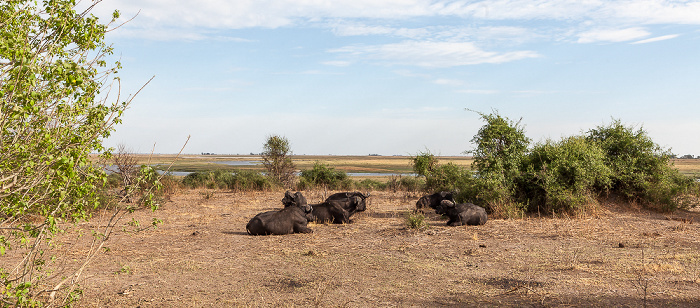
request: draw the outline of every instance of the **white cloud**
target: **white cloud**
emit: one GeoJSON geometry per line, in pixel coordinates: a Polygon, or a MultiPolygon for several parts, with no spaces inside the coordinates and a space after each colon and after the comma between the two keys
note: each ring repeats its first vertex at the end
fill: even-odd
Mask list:
{"type": "Polygon", "coordinates": [[[636,22],[644,24],[700,24],[700,2],[696,1],[672,0],[628,0],[626,1],[612,1],[605,5],[607,11],[610,11],[609,16],[616,19],[636,22]]]}
{"type": "Polygon", "coordinates": [[[406,41],[400,43],[368,46],[364,45],[356,45],[330,50],[332,52],[356,56],[361,56],[390,64],[413,65],[425,67],[450,67],[488,63],[494,64],[539,57],[537,53],[533,51],[493,52],[485,51],[470,42],[442,42],[420,41],[406,41]]]}
{"type": "Polygon", "coordinates": [[[229,40],[246,42],[244,38],[228,37],[217,33],[234,29],[310,26],[324,28],[339,36],[385,36],[406,38],[414,40],[463,41],[479,42],[481,47],[486,43],[517,45],[536,39],[575,41],[580,43],[637,41],[653,34],[644,28],[658,24],[684,24],[700,25],[700,1],[672,0],[628,0],[616,1],[594,0],[492,0],[475,1],[451,0],[241,0],[234,1],[216,0],[191,1],[187,0],[111,0],[101,2],[93,11],[96,15],[108,18],[114,9],[120,9],[124,20],[139,15],[114,35],[160,40],[229,40]],[[400,23],[405,20],[416,21],[415,28],[400,23]],[[582,33],[580,29],[593,29],[582,33]]]}
{"type": "Polygon", "coordinates": [[[352,64],[348,61],[325,61],[321,63],[328,66],[345,67],[346,67],[352,64]]]}
{"type": "Polygon", "coordinates": [[[643,44],[648,43],[661,41],[671,39],[673,39],[679,36],[678,34],[673,34],[671,35],[667,35],[655,37],[638,41],[637,41],[630,44],[643,44]]]}
{"type": "Polygon", "coordinates": [[[617,29],[605,29],[593,30],[589,31],[579,34],[578,43],[613,42],[621,42],[639,39],[650,35],[649,32],[642,28],[634,27],[635,28],[617,29]]]}
{"type": "MultiPolygon", "coordinates": [[[[179,28],[198,27],[224,29],[235,29],[256,27],[275,28],[293,25],[307,21],[354,19],[382,19],[393,20],[420,17],[437,17],[444,16],[490,20],[552,20],[569,22],[592,20],[598,23],[680,24],[700,24],[700,2],[680,0],[637,0],[615,1],[591,0],[560,0],[556,1],[534,0],[487,0],[475,2],[442,0],[250,0],[228,1],[224,0],[111,0],[100,3],[93,12],[98,16],[108,18],[114,9],[119,9],[125,21],[140,12],[132,24],[179,28]]],[[[337,30],[345,34],[390,30],[375,26],[366,28],[350,26],[337,30]]],[[[415,35],[412,29],[403,29],[409,31],[405,35],[415,35]]]]}
{"type": "Polygon", "coordinates": [[[357,24],[342,23],[333,26],[333,33],[339,36],[355,36],[376,35],[393,36],[411,38],[420,38],[429,36],[431,31],[426,28],[398,28],[383,26],[376,26],[361,24],[357,24]]]}
{"type": "Polygon", "coordinates": [[[459,80],[448,79],[444,79],[440,78],[442,79],[437,79],[432,82],[439,85],[458,86],[463,85],[464,82],[459,80]]]}
{"type": "Polygon", "coordinates": [[[457,93],[476,94],[496,94],[499,92],[495,90],[471,89],[461,89],[456,91],[457,93]]]}

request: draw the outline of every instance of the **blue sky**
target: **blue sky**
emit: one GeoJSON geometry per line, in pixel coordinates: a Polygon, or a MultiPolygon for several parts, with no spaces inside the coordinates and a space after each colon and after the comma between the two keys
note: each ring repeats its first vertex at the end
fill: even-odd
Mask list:
{"type": "Polygon", "coordinates": [[[527,135],[536,142],[578,134],[620,118],[627,125],[644,128],[658,145],[676,154],[700,154],[700,1],[635,0],[631,1],[542,1],[506,0],[478,1],[390,0],[254,0],[218,1],[107,0],[92,12],[98,16],[110,16],[111,10],[120,9],[123,21],[137,15],[132,21],[107,35],[124,67],[121,71],[122,95],[133,94],[152,76],[156,78],[138,95],[106,145],[123,144],[138,152],[167,153],[177,153],[189,134],[191,138],[184,153],[248,154],[260,152],[267,135],[283,135],[290,140],[294,154],[412,155],[427,150],[439,155],[458,155],[474,146],[469,142],[483,124],[479,115],[465,108],[487,113],[493,110],[523,124],[527,135]]]}

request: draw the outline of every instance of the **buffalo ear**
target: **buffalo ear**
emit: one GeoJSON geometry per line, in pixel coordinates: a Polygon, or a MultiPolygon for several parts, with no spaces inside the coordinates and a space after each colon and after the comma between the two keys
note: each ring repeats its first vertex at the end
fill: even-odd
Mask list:
{"type": "Polygon", "coordinates": [[[296,192],[295,195],[294,199],[297,203],[302,204],[307,204],[306,198],[305,198],[301,192],[296,192]]]}

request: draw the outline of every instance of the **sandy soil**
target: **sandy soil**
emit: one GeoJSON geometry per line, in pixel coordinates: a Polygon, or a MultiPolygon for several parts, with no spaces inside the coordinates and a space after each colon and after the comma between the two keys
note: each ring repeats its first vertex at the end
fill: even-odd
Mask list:
{"type": "MultiPolygon", "coordinates": [[[[428,215],[429,229],[417,230],[405,228],[405,216],[419,196],[403,193],[373,192],[366,212],[355,214],[353,223],[342,225],[309,224],[315,233],[278,236],[249,236],[244,226],[256,213],[281,208],[282,192],[217,192],[201,191],[181,191],[156,212],[140,210],[123,219],[124,229],[117,230],[107,245],[108,251],[98,255],[83,275],[84,294],[77,307],[431,307],[450,306],[523,307],[615,306],[630,307],[700,307],[700,212],[679,212],[671,215],[640,211],[604,210],[594,218],[527,218],[519,220],[489,220],[486,225],[475,227],[447,227],[444,220],[433,214],[428,215]],[[159,227],[135,233],[128,223],[134,219],[147,226],[154,217],[164,221],[159,227]]],[[[321,192],[303,192],[310,203],[322,201],[321,192]]]]}

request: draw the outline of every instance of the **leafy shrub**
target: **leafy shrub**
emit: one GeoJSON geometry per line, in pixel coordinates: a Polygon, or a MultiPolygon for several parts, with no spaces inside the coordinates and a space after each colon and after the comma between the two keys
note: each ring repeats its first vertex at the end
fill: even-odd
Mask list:
{"type": "Polygon", "coordinates": [[[342,171],[338,171],[327,165],[319,162],[315,162],[313,168],[310,170],[302,170],[300,177],[299,189],[307,189],[317,187],[322,187],[333,190],[342,189],[351,189],[353,183],[346,173],[342,171]]]}
{"type": "Polygon", "coordinates": [[[139,203],[154,210],[157,209],[163,200],[162,188],[163,186],[162,182],[160,181],[161,177],[154,168],[150,166],[142,165],[139,169],[137,176],[134,180],[134,185],[127,188],[128,193],[131,193],[131,189],[135,189],[137,194],[140,195],[139,203]]]}
{"type": "Polygon", "coordinates": [[[412,192],[418,191],[424,189],[425,185],[425,181],[424,180],[417,177],[409,176],[405,177],[400,177],[399,181],[399,186],[401,190],[412,192]]]}
{"type": "Polygon", "coordinates": [[[440,165],[430,153],[421,153],[413,158],[414,170],[426,178],[426,191],[456,191],[455,199],[459,202],[472,202],[483,206],[496,217],[521,217],[527,211],[543,211],[547,213],[580,212],[597,203],[597,197],[607,193],[612,193],[668,211],[696,205],[700,189],[692,179],[683,175],[669,164],[670,153],[662,151],[643,130],[624,126],[617,119],[610,125],[590,130],[587,135],[564,138],[559,141],[547,141],[529,148],[530,139],[525,137],[523,128],[517,123],[496,114],[479,114],[486,123],[472,140],[476,145],[473,167],[475,174],[454,164],[440,165]]]}
{"type": "Polygon", "coordinates": [[[250,191],[256,190],[260,191],[265,190],[269,190],[278,185],[272,182],[269,178],[258,172],[247,170],[239,170],[234,173],[227,185],[229,189],[237,190],[250,191]]]}
{"type": "Polygon", "coordinates": [[[558,212],[575,210],[582,206],[595,202],[595,198],[598,193],[606,191],[610,186],[611,169],[606,165],[606,157],[604,151],[597,145],[589,142],[582,136],[565,138],[559,142],[549,141],[536,145],[524,159],[522,164],[524,172],[518,182],[517,199],[532,206],[529,210],[533,211],[542,209],[546,212],[558,212]]]}
{"type": "Polygon", "coordinates": [[[436,168],[438,164],[438,161],[433,154],[431,154],[429,150],[425,152],[419,152],[416,156],[412,158],[413,169],[416,174],[420,176],[426,176],[436,168]]]}
{"type": "Polygon", "coordinates": [[[673,210],[677,208],[688,206],[678,202],[678,196],[688,192],[695,184],[691,178],[683,176],[678,170],[671,167],[670,162],[671,153],[662,150],[658,145],[654,143],[645,131],[640,128],[636,130],[632,127],[625,126],[618,120],[614,120],[609,126],[600,126],[588,132],[587,140],[600,146],[606,154],[606,164],[612,169],[611,184],[611,191],[625,197],[630,200],[638,200],[650,205],[659,204],[663,210],[673,210]]]}
{"type": "Polygon", "coordinates": [[[220,189],[229,188],[229,184],[233,182],[233,174],[229,172],[221,170],[214,171],[194,172],[185,176],[182,181],[183,185],[190,188],[201,188],[220,189]]]}
{"type": "Polygon", "coordinates": [[[355,188],[363,190],[386,190],[388,186],[388,182],[383,183],[379,181],[371,179],[364,179],[360,181],[355,183],[355,188]]]}
{"type": "Polygon", "coordinates": [[[464,168],[453,163],[449,162],[450,163],[435,166],[425,177],[426,184],[425,185],[426,190],[431,191],[457,191],[469,181],[471,177],[471,171],[464,168]]]}
{"type": "Polygon", "coordinates": [[[530,139],[525,136],[523,127],[518,122],[514,122],[496,112],[492,114],[478,113],[486,123],[478,132],[471,141],[476,144],[475,150],[469,152],[474,155],[473,167],[478,173],[474,183],[480,191],[487,190],[483,192],[474,191],[476,199],[481,200],[488,205],[501,204],[506,204],[514,201],[513,198],[520,173],[521,162],[527,151],[530,139]]]}
{"type": "Polygon", "coordinates": [[[240,170],[231,172],[220,170],[215,171],[195,172],[189,174],[182,179],[182,184],[187,187],[192,188],[227,189],[251,191],[249,190],[268,190],[281,184],[273,183],[271,179],[258,172],[246,170],[240,170]]]}
{"type": "Polygon", "coordinates": [[[424,215],[420,213],[410,213],[410,212],[406,214],[405,223],[406,227],[410,229],[424,229],[429,227],[429,225],[425,219],[424,215]]]}
{"type": "Polygon", "coordinates": [[[268,137],[263,147],[264,149],[261,155],[263,160],[262,163],[267,171],[267,175],[275,181],[283,184],[288,187],[292,185],[296,176],[295,171],[295,166],[292,161],[290,143],[287,138],[282,136],[273,135],[268,137]]]}

